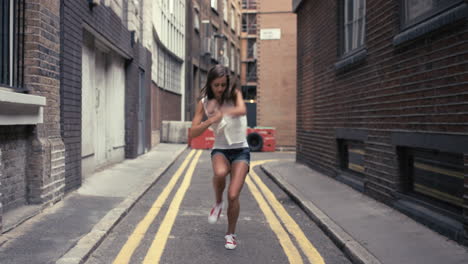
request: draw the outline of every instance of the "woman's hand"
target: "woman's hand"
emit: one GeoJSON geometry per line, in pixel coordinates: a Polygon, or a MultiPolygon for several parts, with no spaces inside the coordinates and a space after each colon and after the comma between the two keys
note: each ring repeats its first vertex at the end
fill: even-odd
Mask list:
{"type": "Polygon", "coordinates": [[[241,116],[246,115],[247,112],[244,100],[243,101],[242,93],[238,90],[236,90],[236,96],[235,107],[228,109],[224,111],[224,114],[230,116],[241,116]]]}
{"type": "Polygon", "coordinates": [[[210,123],[213,124],[211,123],[216,123],[220,122],[223,117],[223,113],[221,111],[217,110],[218,111],[215,111],[214,115],[209,118],[210,123]]]}

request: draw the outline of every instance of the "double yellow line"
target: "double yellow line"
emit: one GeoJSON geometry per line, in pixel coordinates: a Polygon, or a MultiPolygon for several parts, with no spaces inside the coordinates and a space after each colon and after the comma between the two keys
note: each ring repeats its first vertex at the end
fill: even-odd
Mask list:
{"type": "MultiPolygon", "coordinates": [[[[320,254],[305,235],[301,229],[291,216],[287,212],[280,202],[276,198],[275,196],[252,169],[246,179],[246,183],[251,192],[259,205],[267,220],[271,228],[275,233],[290,263],[303,263],[303,260],[299,252],[292,241],[288,233],[292,235],[301,249],[303,253],[308,259],[309,263],[320,264],[324,264],[325,262],[320,254]],[[285,226],[281,225],[281,221],[285,226]],[[264,197],[262,196],[261,192],[263,193],[264,197]],[[286,228],[288,232],[284,229],[286,228]]],[[[267,162],[271,162],[272,160],[255,161],[250,164],[252,168],[267,162]]]]}
{"type": "MultiPolygon", "coordinates": [[[[135,251],[138,247],[156,217],[188,165],[193,156],[194,157],[189,166],[182,182],[176,193],[145,257],[142,263],[159,263],[169,236],[173,226],[182,201],[189,187],[196,166],[202,153],[201,149],[197,151],[192,150],[181,165],[174,174],[169,182],[153,204],[151,208],[146,215],[138,224],[134,231],[129,237],[117,256],[114,260],[113,264],[126,264],[130,263],[131,258],[135,251]]],[[[270,226],[278,238],[281,245],[290,263],[304,263],[301,255],[292,240],[289,234],[291,234],[310,263],[319,264],[324,264],[323,258],[304,234],[301,229],[284,208],[274,195],[255,172],[252,169],[245,181],[249,189],[258,203],[270,226]]],[[[265,160],[250,163],[252,167],[265,163],[270,161],[265,160]]]]}
{"type": "Polygon", "coordinates": [[[179,168],[175,173],[167,185],[152,206],[150,210],[144,218],[139,223],[122,248],[117,256],[114,260],[113,264],[126,264],[130,262],[131,257],[145,235],[149,227],[156,217],[173,189],[175,185],[187,166],[194,153],[196,157],[192,160],[181,185],[174,197],[153,241],[150,247],[149,252],[146,256],[143,263],[159,263],[163,251],[168,237],[171,231],[181,203],[189,186],[197,163],[202,152],[201,149],[195,154],[196,151],[192,150],[179,168]]]}

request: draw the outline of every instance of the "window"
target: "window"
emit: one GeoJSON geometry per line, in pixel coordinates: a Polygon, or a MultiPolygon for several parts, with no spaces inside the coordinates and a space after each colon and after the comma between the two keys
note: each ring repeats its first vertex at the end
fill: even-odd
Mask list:
{"type": "Polygon", "coordinates": [[[194,27],[195,31],[199,33],[200,29],[200,16],[197,10],[195,10],[194,15],[194,27]]]}
{"type": "Polygon", "coordinates": [[[217,10],[218,6],[218,0],[211,0],[211,8],[215,10],[217,10]]]}
{"type": "Polygon", "coordinates": [[[257,91],[256,86],[242,86],[242,92],[244,100],[256,100],[257,91]]]}
{"type": "Polygon", "coordinates": [[[246,75],[247,82],[256,82],[257,80],[257,65],[255,61],[251,62],[247,62],[247,77],[246,75]]]}
{"type": "Polygon", "coordinates": [[[223,16],[225,23],[228,23],[228,14],[229,10],[228,9],[228,2],[227,0],[223,0],[223,16]]]}
{"type": "Polygon", "coordinates": [[[339,17],[342,17],[342,44],[342,55],[345,56],[363,47],[365,39],[365,22],[366,9],[365,0],[342,0],[342,15],[339,17]]]}
{"type": "Polygon", "coordinates": [[[365,171],[364,162],[365,151],[363,142],[357,140],[339,139],[338,142],[341,169],[350,172],[354,175],[362,177],[365,171]]]}
{"type": "Polygon", "coordinates": [[[218,45],[217,28],[213,26],[212,29],[213,34],[212,35],[212,39],[211,52],[212,56],[211,56],[214,60],[218,61],[218,45]]]}
{"type": "Polygon", "coordinates": [[[247,46],[247,59],[255,59],[257,58],[256,53],[256,39],[251,38],[253,39],[248,39],[247,46]]]}
{"type": "Polygon", "coordinates": [[[222,46],[223,50],[222,55],[223,64],[225,67],[229,67],[229,57],[228,52],[229,52],[228,48],[228,44],[226,39],[222,39],[223,43],[222,46]]]}
{"type": "Polygon", "coordinates": [[[432,202],[432,204],[448,210],[454,213],[460,214],[463,205],[464,167],[462,154],[443,152],[436,150],[417,148],[399,148],[399,153],[405,185],[404,188],[407,194],[428,202],[432,202]]]}
{"type": "Polygon", "coordinates": [[[234,32],[235,31],[236,23],[235,8],[234,6],[231,6],[231,13],[230,11],[231,15],[230,14],[231,18],[231,28],[234,32]]]}
{"type": "Polygon", "coordinates": [[[230,55],[230,68],[233,73],[235,70],[235,58],[236,50],[234,44],[231,44],[230,55]]]}
{"type": "Polygon", "coordinates": [[[23,1],[0,0],[0,85],[10,88],[16,87],[14,88],[22,87],[23,73],[23,31],[24,23],[23,14],[24,6],[23,1]]]}
{"type": "Polygon", "coordinates": [[[242,8],[245,9],[256,9],[256,0],[243,0],[242,3],[242,8]]]}
{"type": "Polygon", "coordinates": [[[256,34],[257,30],[257,21],[256,14],[252,14],[248,13],[249,14],[243,14],[242,21],[242,32],[246,32],[249,34],[256,34]]]}
{"type": "Polygon", "coordinates": [[[240,56],[240,49],[238,49],[237,52],[237,74],[241,75],[240,74],[241,63],[240,56]]]}
{"type": "Polygon", "coordinates": [[[463,0],[401,0],[403,1],[402,5],[403,9],[402,16],[402,22],[403,28],[406,28],[423,21],[437,14],[442,12],[451,7],[459,3],[463,2],[463,0]]]}

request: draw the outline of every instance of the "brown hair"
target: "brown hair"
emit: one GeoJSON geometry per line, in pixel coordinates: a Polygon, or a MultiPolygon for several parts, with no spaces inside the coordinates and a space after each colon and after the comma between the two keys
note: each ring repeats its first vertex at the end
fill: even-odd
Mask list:
{"type": "MultiPolygon", "coordinates": [[[[236,98],[236,86],[234,85],[231,86],[231,79],[228,68],[224,66],[218,64],[211,68],[208,72],[207,81],[201,92],[201,96],[204,97],[206,96],[208,99],[212,99],[215,97],[211,87],[212,82],[216,79],[222,77],[226,76],[227,81],[225,90],[222,95],[220,104],[222,105],[225,102],[235,102],[236,98]]],[[[232,83],[235,84],[235,82],[232,83]]]]}

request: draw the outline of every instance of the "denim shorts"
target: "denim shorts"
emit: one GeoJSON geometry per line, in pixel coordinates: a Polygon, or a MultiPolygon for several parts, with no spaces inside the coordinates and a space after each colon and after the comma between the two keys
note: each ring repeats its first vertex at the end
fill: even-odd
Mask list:
{"type": "Polygon", "coordinates": [[[211,152],[211,157],[218,154],[222,154],[227,160],[230,164],[235,163],[233,162],[241,161],[247,163],[248,167],[250,164],[250,149],[248,148],[238,148],[234,149],[213,149],[211,152]]]}

